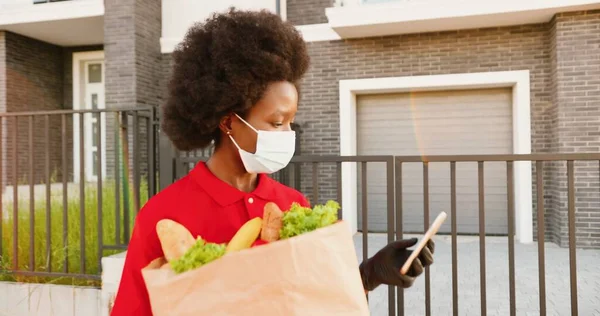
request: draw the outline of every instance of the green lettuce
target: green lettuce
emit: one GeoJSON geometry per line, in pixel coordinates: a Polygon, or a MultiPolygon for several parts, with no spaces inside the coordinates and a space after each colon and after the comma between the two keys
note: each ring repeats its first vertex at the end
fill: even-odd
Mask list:
{"type": "Polygon", "coordinates": [[[330,225],[338,221],[338,212],[340,208],[339,203],[330,200],[325,205],[317,205],[313,208],[303,207],[296,203],[294,203],[288,211],[283,214],[283,225],[280,234],[280,239],[284,239],[292,237],[330,225]]]}
{"type": "Polygon", "coordinates": [[[183,255],[179,258],[170,262],[172,269],[178,274],[200,267],[221,257],[225,254],[226,244],[207,243],[203,238],[198,238],[195,244],[183,255]]]}

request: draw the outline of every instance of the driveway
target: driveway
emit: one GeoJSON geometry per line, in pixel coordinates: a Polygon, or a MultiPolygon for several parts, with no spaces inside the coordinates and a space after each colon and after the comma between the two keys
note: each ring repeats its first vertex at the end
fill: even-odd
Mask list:
{"type": "MultiPolygon", "coordinates": [[[[506,237],[486,237],[486,248],[487,315],[509,315],[509,304],[508,246],[506,237]]],[[[459,315],[480,315],[479,237],[461,236],[458,240],[458,301],[459,315]]],[[[561,248],[552,243],[546,243],[546,299],[547,315],[571,315],[569,269],[569,255],[568,248],[561,248]]],[[[517,315],[539,315],[538,266],[537,243],[529,244],[521,244],[515,241],[515,266],[517,315]]],[[[452,315],[452,269],[451,236],[436,236],[435,262],[431,267],[431,315],[452,315]]],[[[600,250],[577,249],[578,300],[579,315],[600,315],[600,250]]],[[[412,288],[405,290],[405,316],[425,315],[425,288],[424,277],[420,277],[412,288]]],[[[369,303],[372,316],[387,315],[388,307],[387,286],[382,286],[369,294],[369,303]]],[[[368,238],[369,252],[371,256],[386,244],[386,235],[374,234],[368,238]]],[[[362,262],[362,237],[359,233],[355,238],[358,259],[362,262]]]]}

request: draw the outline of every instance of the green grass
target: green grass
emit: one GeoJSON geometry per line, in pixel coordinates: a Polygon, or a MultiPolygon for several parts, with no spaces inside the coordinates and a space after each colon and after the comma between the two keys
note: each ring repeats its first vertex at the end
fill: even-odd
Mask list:
{"type": "MultiPolygon", "coordinates": [[[[47,248],[47,237],[46,219],[48,215],[45,196],[34,202],[34,263],[33,270],[37,272],[48,272],[48,264],[51,272],[63,273],[67,262],[67,272],[73,274],[99,275],[98,230],[98,191],[96,186],[86,186],[84,202],[85,270],[81,271],[81,260],[82,256],[80,241],[81,223],[79,194],[77,192],[68,194],[69,198],[67,205],[67,246],[63,242],[63,203],[61,193],[51,195],[50,215],[50,234],[51,244],[48,252],[47,248]]],[[[46,277],[17,275],[5,272],[13,270],[13,260],[15,256],[13,245],[14,236],[13,231],[14,220],[12,203],[3,205],[2,234],[1,238],[2,248],[0,259],[0,281],[9,281],[99,286],[99,281],[74,278],[70,277],[46,277]],[[6,219],[6,213],[11,214],[6,219]]],[[[18,230],[17,249],[18,271],[30,271],[30,224],[31,214],[29,204],[29,199],[21,199],[18,204],[18,230]]],[[[102,238],[104,245],[116,245],[116,216],[115,185],[114,181],[104,180],[102,191],[102,238]]],[[[121,184],[120,205],[120,225],[121,243],[124,239],[124,190],[121,184]]],[[[130,234],[136,213],[133,200],[133,191],[130,185],[129,196],[129,212],[130,234]]],[[[142,180],[140,188],[140,205],[144,205],[148,198],[147,182],[142,180]]],[[[104,250],[103,256],[118,253],[122,250],[104,250]]]]}

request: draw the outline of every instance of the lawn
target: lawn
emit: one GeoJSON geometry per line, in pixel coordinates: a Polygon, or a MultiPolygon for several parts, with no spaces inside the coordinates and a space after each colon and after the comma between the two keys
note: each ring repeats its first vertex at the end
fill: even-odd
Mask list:
{"type": "MultiPolygon", "coordinates": [[[[48,213],[45,196],[34,202],[34,252],[33,270],[37,272],[55,272],[64,273],[65,265],[68,273],[94,275],[99,275],[98,230],[98,191],[96,186],[86,186],[84,203],[85,269],[81,270],[81,252],[80,237],[81,229],[80,202],[79,194],[68,193],[67,214],[67,242],[65,247],[63,239],[63,232],[64,224],[63,219],[64,209],[61,193],[51,195],[51,205],[48,213]],[[47,249],[47,225],[46,220],[50,214],[50,250],[47,249]]],[[[14,236],[13,231],[14,220],[12,203],[3,205],[1,240],[0,265],[0,281],[10,281],[86,285],[99,286],[99,281],[68,277],[35,277],[12,274],[6,271],[12,270],[15,255],[13,247],[14,236]]],[[[30,225],[31,213],[29,205],[29,199],[23,199],[18,202],[18,229],[17,250],[18,270],[25,271],[31,271],[30,258],[30,225]]],[[[104,180],[102,191],[102,240],[105,245],[116,245],[116,218],[115,181],[104,180]]],[[[121,185],[120,204],[120,227],[121,243],[124,239],[124,191],[121,185]]],[[[130,233],[136,213],[133,200],[133,191],[130,187],[128,196],[130,233]]],[[[147,182],[142,180],[140,188],[140,206],[148,200],[147,182]]],[[[103,256],[119,253],[123,250],[104,250],[103,256]]]]}

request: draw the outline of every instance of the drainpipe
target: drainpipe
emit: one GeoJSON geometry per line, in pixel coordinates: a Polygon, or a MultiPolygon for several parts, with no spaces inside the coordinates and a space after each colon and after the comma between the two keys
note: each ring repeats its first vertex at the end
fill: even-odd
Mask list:
{"type": "Polygon", "coordinates": [[[281,11],[280,4],[281,6],[280,0],[276,0],[275,3],[276,1],[276,14],[280,16],[281,16],[281,11]]]}

